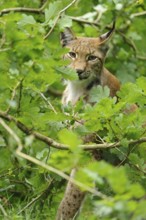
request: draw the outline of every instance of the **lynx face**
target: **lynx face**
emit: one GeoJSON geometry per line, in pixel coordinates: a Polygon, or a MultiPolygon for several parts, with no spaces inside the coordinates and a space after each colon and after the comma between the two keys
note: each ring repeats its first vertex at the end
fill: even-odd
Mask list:
{"type": "Polygon", "coordinates": [[[79,80],[92,79],[99,79],[102,69],[104,61],[108,48],[106,44],[105,44],[111,35],[114,29],[114,24],[113,27],[107,34],[102,35],[98,38],[85,38],[87,37],[79,38],[75,37],[71,30],[67,28],[62,34],[61,32],[61,41],[62,45],[68,48],[69,48],[69,52],[64,56],[65,58],[70,60],[70,64],[69,67],[73,69],[77,72],[79,80]]]}
{"type": "Polygon", "coordinates": [[[103,62],[104,58],[102,53],[97,49],[98,47],[97,43],[93,38],[89,43],[89,39],[87,38],[83,38],[85,39],[78,39],[73,41],[67,46],[70,50],[66,56],[65,57],[71,61],[69,66],[77,72],[80,81],[88,78],[94,78],[98,77],[98,73],[100,75],[101,70],[103,65],[103,62]]]}

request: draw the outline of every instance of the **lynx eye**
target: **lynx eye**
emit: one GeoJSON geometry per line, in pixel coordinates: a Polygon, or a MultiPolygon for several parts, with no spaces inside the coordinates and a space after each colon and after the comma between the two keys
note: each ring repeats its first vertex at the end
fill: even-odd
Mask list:
{"type": "Polygon", "coordinates": [[[76,58],[76,53],[74,52],[69,52],[68,55],[72,58],[76,58]]]}
{"type": "Polygon", "coordinates": [[[97,60],[97,57],[93,55],[89,55],[87,59],[89,61],[93,61],[97,60]]]}

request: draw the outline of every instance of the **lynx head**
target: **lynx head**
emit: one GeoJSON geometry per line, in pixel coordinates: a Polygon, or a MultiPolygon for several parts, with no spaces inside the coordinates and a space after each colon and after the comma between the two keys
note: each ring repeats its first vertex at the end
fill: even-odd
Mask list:
{"type": "Polygon", "coordinates": [[[115,21],[111,30],[97,38],[80,37],[76,37],[69,28],[66,28],[64,32],[61,33],[61,43],[63,47],[65,47],[69,48],[69,52],[64,57],[71,60],[69,67],[73,68],[77,73],[80,80],[88,79],[89,78],[100,78],[100,76],[108,47],[107,44],[108,40],[110,39],[115,28],[115,21]]]}

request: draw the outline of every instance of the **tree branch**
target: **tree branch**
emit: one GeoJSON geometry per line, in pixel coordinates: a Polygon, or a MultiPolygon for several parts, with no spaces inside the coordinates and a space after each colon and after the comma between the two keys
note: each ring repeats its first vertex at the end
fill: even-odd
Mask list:
{"type": "Polygon", "coordinates": [[[29,128],[18,120],[12,116],[10,115],[8,115],[4,112],[0,111],[0,117],[10,122],[11,122],[11,121],[15,123],[18,128],[24,133],[28,135],[32,135],[37,139],[49,145],[50,145],[55,148],[63,150],[69,150],[69,146],[67,146],[63,144],[59,143],[48,137],[44,135],[34,131],[33,130],[29,128]]]}
{"type": "Polygon", "coordinates": [[[21,12],[32,13],[39,14],[37,13],[42,13],[44,9],[44,8],[46,5],[48,1],[46,1],[43,5],[43,6],[37,9],[38,8],[28,8],[24,7],[10,8],[4,9],[0,11],[0,16],[4,16],[2,15],[12,12],[21,12]]]}
{"type": "MultiPolygon", "coordinates": [[[[68,145],[62,144],[49,137],[46,136],[29,128],[25,125],[12,116],[7,114],[4,112],[0,111],[0,117],[10,122],[14,122],[19,129],[24,133],[28,135],[33,135],[36,139],[41,141],[57,149],[62,150],[70,150],[70,148],[68,145]]],[[[89,150],[100,149],[117,148],[121,146],[121,144],[120,142],[116,142],[114,143],[108,143],[96,144],[96,143],[84,145],[77,146],[83,150],[89,150]]],[[[140,144],[146,142],[146,137],[143,137],[136,140],[130,140],[128,143],[128,145],[133,145],[140,144]]]]}
{"type": "Polygon", "coordinates": [[[108,197],[102,193],[93,188],[90,187],[85,185],[85,184],[76,180],[70,176],[69,176],[63,172],[35,158],[29,155],[22,152],[23,148],[23,147],[22,143],[20,139],[14,131],[5,123],[3,119],[0,118],[0,123],[9,134],[13,137],[16,142],[18,146],[18,148],[16,150],[16,155],[17,155],[29,161],[46,169],[54,173],[71,182],[79,187],[83,188],[84,190],[93,194],[94,195],[98,196],[103,199],[110,199],[110,197],[108,197]]]}

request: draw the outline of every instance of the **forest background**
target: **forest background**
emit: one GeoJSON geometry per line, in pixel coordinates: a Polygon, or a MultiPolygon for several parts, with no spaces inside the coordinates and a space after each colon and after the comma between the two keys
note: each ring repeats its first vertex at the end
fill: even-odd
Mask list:
{"type": "Polygon", "coordinates": [[[63,196],[70,171],[75,166],[79,167],[75,180],[77,185],[88,192],[79,220],[109,219],[118,220],[141,220],[146,218],[145,208],[146,204],[145,196],[146,186],[146,129],[143,125],[146,117],[146,24],[146,5],[144,1],[128,0],[89,0],[61,0],[31,0],[0,0],[0,7],[0,219],[16,220],[31,219],[55,219],[56,211],[63,196]],[[121,90],[118,94],[119,99],[116,105],[116,98],[110,98],[108,88],[98,88],[93,93],[93,100],[98,103],[93,107],[89,105],[84,106],[81,99],[74,108],[70,105],[63,111],[61,103],[61,95],[64,88],[63,79],[75,79],[77,75],[72,71],[64,68],[66,61],[62,60],[62,55],[67,51],[60,46],[60,32],[66,27],[70,27],[79,36],[96,37],[108,31],[116,18],[116,30],[109,44],[110,48],[105,64],[108,69],[119,78],[122,84],[121,90]],[[101,149],[108,156],[108,162],[102,161],[91,161],[90,150],[94,149],[101,149]],[[102,142],[98,144],[94,143],[83,145],[81,136],[95,132],[102,142]],[[123,110],[128,107],[134,102],[140,107],[133,113],[125,114],[123,110]],[[76,127],[75,122],[85,120],[84,125],[76,127]],[[120,161],[113,167],[114,160],[120,161]],[[95,183],[99,191],[94,188],[95,183]]]}

